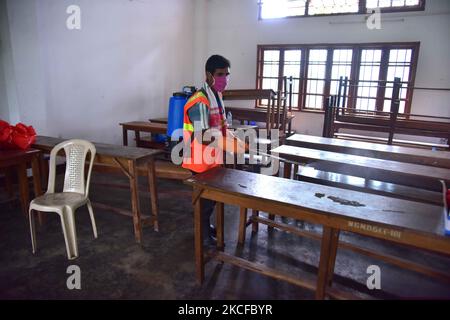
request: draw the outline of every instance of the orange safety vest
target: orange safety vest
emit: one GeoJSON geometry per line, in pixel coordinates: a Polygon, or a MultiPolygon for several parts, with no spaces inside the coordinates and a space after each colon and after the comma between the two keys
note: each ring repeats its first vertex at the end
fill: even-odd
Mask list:
{"type": "Polygon", "coordinates": [[[203,103],[210,109],[210,103],[205,93],[200,90],[195,93],[187,102],[184,107],[184,114],[183,135],[184,143],[190,143],[189,147],[191,152],[190,155],[183,155],[183,162],[182,167],[198,173],[204,172],[221,165],[223,161],[222,152],[217,148],[215,148],[199,143],[194,136],[194,125],[190,120],[188,114],[189,109],[196,105],[198,103],[203,103]],[[205,159],[205,155],[209,155],[215,160],[213,161],[205,159]]]}

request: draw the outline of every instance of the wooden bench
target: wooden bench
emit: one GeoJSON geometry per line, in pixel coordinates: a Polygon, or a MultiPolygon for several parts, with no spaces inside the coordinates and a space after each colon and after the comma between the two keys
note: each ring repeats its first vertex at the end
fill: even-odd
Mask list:
{"type": "Polygon", "coordinates": [[[345,231],[446,255],[450,255],[450,238],[445,236],[444,225],[444,216],[447,210],[442,206],[436,206],[325,186],[275,177],[221,168],[216,168],[186,180],[187,184],[193,186],[193,200],[195,223],[195,256],[197,281],[200,285],[204,282],[205,272],[205,264],[209,259],[232,264],[253,271],[315,291],[316,299],[322,299],[327,295],[334,297],[348,297],[348,293],[336,289],[332,284],[336,255],[339,247],[366,254],[375,258],[382,256],[385,260],[402,267],[406,265],[412,270],[419,270],[428,275],[438,275],[450,282],[450,275],[395,257],[384,255],[339,240],[340,231],[345,231]],[[309,277],[300,279],[290,274],[280,272],[272,268],[237,257],[224,251],[224,204],[240,206],[239,243],[244,243],[246,226],[253,223],[265,223],[301,236],[307,236],[314,239],[321,240],[320,259],[316,278],[309,277]],[[200,199],[209,199],[217,202],[216,209],[217,233],[217,248],[205,255],[202,238],[202,209],[200,199]],[[323,234],[298,229],[273,221],[253,216],[247,222],[247,208],[263,211],[285,217],[323,225],[323,234]]]}
{"type": "MultiPolygon", "coordinates": [[[[368,179],[389,182],[414,187],[422,187],[432,191],[441,191],[440,180],[450,182],[450,170],[448,169],[401,162],[353,155],[313,149],[284,145],[272,150],[272,153],[277,155],[284,159],[298,163],[311,164],[313,162],[315,167],[320,166],[325,166],[327,171],[362,177],[368,179]]],[[[288,179],[291,175],[291,169],[292,165],[286,164],[284,175],[288,179]]],[[[323,170],[323,168],[319,167],[317,168],[323,170]]]]}
{"type": "Polygon", "coordinates": [[[434,151],[415,148],[358,141],[354,141],[339,139],[299,134],[295,134],[286,139],[286,144],[294,146],[349,154],[382,159],[432,166],[450,169],[450,152],[446,151],[434,151]]]}
{"type": "Polygon", "coordinates": [[[415,201],[437,205],[443,205],[443,198],[441,192],[435,192],[386,182],[373,180],[369,180],[359,177],[319,170],[309,167],[302,166],[294,172],[298,180],[335,187],[387,196],[406,200],[415,201]]]}
{"type": "MultiPolygon", "coordinates": [[[[422,147],[427,149],[431,149],[435,148],[439,150],[447,150],[450,148],[449,144],[433,143],[428,142],[416,141],[397,139],[393,139],[393,144],[403,146],[409,146],[422,147]]],[[[368,141],[386,143],[388,142],[388,138],[371,136],[346,133],[341,133],[337,132],[333,135],[338,138],[345,139],[361,141],[368,141]]]]}

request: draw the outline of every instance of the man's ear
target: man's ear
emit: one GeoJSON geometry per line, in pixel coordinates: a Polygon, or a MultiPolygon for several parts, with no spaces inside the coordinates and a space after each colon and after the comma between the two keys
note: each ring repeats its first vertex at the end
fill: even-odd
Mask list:
{"type": "Polygon", "coordinates": [[[207,81],[210,86],[213,86],[215,82],[215,80],[213,76],[210,72],[207,71],[206,73],[207,81]]]}

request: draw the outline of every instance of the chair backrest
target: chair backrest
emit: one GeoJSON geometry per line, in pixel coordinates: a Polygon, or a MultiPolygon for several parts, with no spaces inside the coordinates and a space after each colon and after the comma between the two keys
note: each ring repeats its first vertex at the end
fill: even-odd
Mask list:
{"type": "Polygon", "coordinates": [[[87,197],[89,192],[89,187],[92,169],[96,152],[95,146],[89,141],[77,139],[72,139],[60,143],[53,148],[50,155],[50,168],[47,193],[55,193],[55,187],[56,163],[56,157],[61,150],[64,149],[66,160],[66,167],[63,192],[73,192],[82,194],[87,197]],[[88,152],[90,153],[90,158],[89,167],[86,180],[85,179],[85,165],[88,152]]]}

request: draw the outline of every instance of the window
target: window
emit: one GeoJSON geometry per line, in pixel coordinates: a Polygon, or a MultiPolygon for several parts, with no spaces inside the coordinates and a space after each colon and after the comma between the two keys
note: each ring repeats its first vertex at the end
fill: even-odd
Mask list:
{"type": "MultiPolygon", "coordinates": [[[[409,112],[413,93],[409,87],[413,87],[419,47],[419,43],[381,43],[377,44],[340,44],[318,45],[292,45],[280,46],[276,45],[258,46],[258,57],[257,88],[266,89],[271,89],[275,91],[283,90],[284,77],[292,79],[293,109],[308,111],[322,111],[324,106],[325,98],[338,93],[339,83],[340,78],[348,78],[346,107],[370,113],[386,111],[390,111],[393,81],[395,77],[399,77],[403,83],[400,92],[400,113],[409,112]]],[[[259,106],[266,106],[268,101],[259,101],[259,106]]]]}
{"type": "Polygon", "coordinates": [[[364,14],[373,9],[380,8],[382,12],[390,12],[413,11],[425,10],[425,0],[259,0],[259,10],[260,19],[268,19],[288,17],[331,15],[344,14],[364,14]]]}

